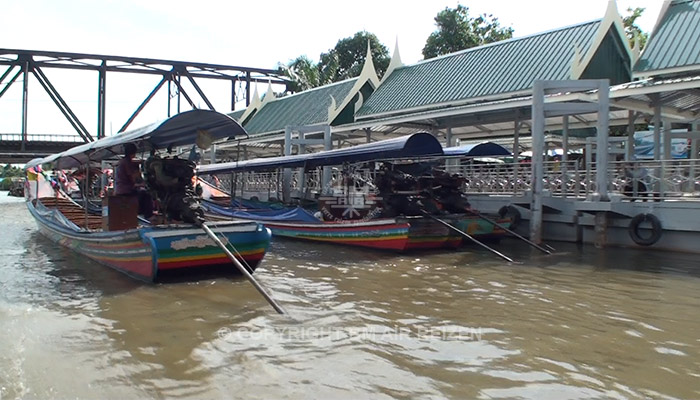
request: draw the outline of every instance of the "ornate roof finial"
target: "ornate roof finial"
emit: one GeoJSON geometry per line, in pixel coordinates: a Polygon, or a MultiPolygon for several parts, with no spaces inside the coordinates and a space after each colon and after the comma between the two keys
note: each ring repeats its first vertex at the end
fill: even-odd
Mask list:
{"type": "Polygon", "coordinates": [[[333,119],[335,116],[335,112],[337,107],[335,98],[331,95],[330,94],[331,102],[328,108],[328,123],[331,123],[333,119]]]}
{"type": "Polygon", "coordinates": [[[403,66],[400,55],[399,50],[398,38],[397,36],[393,54],[389,65],[386,72],[382,78],[383,83],[391,73],[397,68],[403,66]]]}

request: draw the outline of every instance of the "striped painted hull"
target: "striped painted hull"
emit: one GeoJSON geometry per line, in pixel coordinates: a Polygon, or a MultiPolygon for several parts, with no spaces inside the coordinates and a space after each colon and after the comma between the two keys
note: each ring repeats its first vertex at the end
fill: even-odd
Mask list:
{"type": "MultiPolygon", "coordinates": [[[[168,272],[197,273],[207,268],[228,266],[231,271],[236,269],[224,253],[202,230],[191,225],[169,225],[109,232],[94,232],[78,231],[56,222],[36,210],[32,203],[27,202],[30,212],[36,219],[40,232],[50,239],[91,259],[142,280],[155,281],[163,274],[168,272]]],[[[230,222],[217,224],[212,230],[236,249],[240,255],[239,259],[246,262],[252,269],[256,268],[267,250],[271,235],[269,230],[254,222],[230,222]]]]}
{"type": "Polygon", "coordinates": [[[288,222],[265,222],[265,226],[271,229],[273,235],[290,238],[307,240],[386,250],[396,250],[400,251],[405,249],[409,239],[409,230],[410,226],[406,223],[399,223],[392,219],[385,220],[367,221],[348,223],[333,223],[311,224],[288,222]]]}
{"type": "MultiPolygon", "coordinates": [[[[263,222],[276,236],[379,249],[401,251],[422,250],[448,248],[453,249],[471,241],[436,221],[422,217],[402,217],[402,218],[340,223],[311,224],[288,222],[284,223],[276,222],[263,222]]],[[[496,238],[501,236],[506,232],[477,216],[452,215],[440,218],[478,239],[496,238]]],[[[497,221],[507,226],[509,220],[497,221]]]]}

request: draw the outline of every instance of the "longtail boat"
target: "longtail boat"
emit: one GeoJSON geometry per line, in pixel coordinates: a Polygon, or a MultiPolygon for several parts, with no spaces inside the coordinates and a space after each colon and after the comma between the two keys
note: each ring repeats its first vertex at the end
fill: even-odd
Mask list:
{"type": "MultiPolygon", "coordinates": [[[[363,193],[359,195],[360,205],[373,204],[364,210],[355,209],[347,194],[321,195],[313,213],[299,207],[269,208],[258,202],[247,202],[232,198],[219,188],[209,187],[205,190],[211,199],[202,203],[208,215],[228,219],[261,221],[275,236],[378,249],[401,251],[424,249],[456,248],[464,242],[463,236],[438,221],[421,215],[420,210],[408,210],[414,207],[420,193],[412,188],[403,188],[393,182],[389,182],[385,190],[378,193],[363,193]],[[346,218],[349,211],[356,218],[346,218]],[[406,205],[396,205],[405,200],[406,205]]],[[[305,170],[332,165],[341,165],[431,158],[444,157],[443,149],[435,137],[427,133],[418,133],[411,135],[353,147],[291,156],[265,158],[200,166],[197,173],[201,176],[232,173],[253,172],[289,168],[301,168],[305,170]]],[[[449,211],[436,211],[439,218],[462,231],[479,238],[499,238],[506,232],[497,225],[510,226],[510,220],[501,218],[496,225],[477,214],[465,212],[465,206],[458,206],[449,211]]],[[[390,181],[395,177],[393,170],[381,170],[384,177],[390,181]]]]}
{"type": "MultiPolygon", "coordinates": [[[[197,219],[202,212],[192,189],[191,178],[194,174],[194,164],[176,157],[162,158],[155,154],[156,150],[245,135],[243,128],[228,116],[210,110],[192,110],[140,129],[119,134],[82,145],[45,158],[32,160],[25,167],[27,178],[25,196],[28,209],[37,222],[40,232],[50,239],[91,259],[141,280],[155,281],[170,275],[209,273],[235,273],[236,269],[227,255],[201,228],[203,221],[197,219]],[[94,162],[112,159],[123,152],[125,143],[135,143],[142,152],[152,152],[145,165],[157,169],[161,175],[147,176],[146,185],[160,203],[162,214],[153,222],[137,218],[135,211],[125,218],[129,227],[122,229],[112,229],[108,224],[110,212],[117,213],[107,205],[130,200],[125,198],[104,202],[103,215],[93,215],[85,206],[89,203],[86,196],[82,205],[62,193],[47,171],[71,169],[94,162]],[[158,185],[162,179],[171,179],[169,186],[158,185]],[[167,170],[175,168],[179,173],[168,177],[167,170]]],[[[260,223],[248,221],[214,222],[207,225],[246,268],[252,273],[262,260],[269,245],[271,232],[260,223]]]]}

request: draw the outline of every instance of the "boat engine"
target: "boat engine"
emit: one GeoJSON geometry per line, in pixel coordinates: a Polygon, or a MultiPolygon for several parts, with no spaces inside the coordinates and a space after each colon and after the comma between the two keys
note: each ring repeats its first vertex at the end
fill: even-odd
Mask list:
{"type": "Polygon", "coordinates": [[[191,223],[201,223],[204,219],[204,212],[199,201],[199,197],[193,183],[195,166],[194,162],[176,157],[170,158],[161,158],[157,155],[153,155],[146,160],[144,167],[144,175],[148,188],[158,202],[160,209],[171,219],[191,223]]]}
{"type": "Polygon", "coordinates": [[[451,175],[438,169],[418,164],[409,166],[412,173],[408,173],[401,170],[402,166],[395,168],[386,164],[379,170],[375,180],[379,195],[383,202],[383,217],[393,217],[399,215],[413,216],[425,213],[431,214],[450,213],[464,213],[470,206],[466,197],[460,189],[466,180],[461,176],[456,174],[451,175]]]}

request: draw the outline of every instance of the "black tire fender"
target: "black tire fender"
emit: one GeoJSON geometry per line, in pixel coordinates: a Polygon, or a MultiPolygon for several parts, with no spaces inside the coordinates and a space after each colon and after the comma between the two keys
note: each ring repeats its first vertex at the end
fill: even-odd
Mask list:
{"type": "Polygon", "coordinates": [[[635,215],[631,220],[628,229],[629,234],[632,240],[637,244],[643,246],[649,246],[654,244],[661,238],[662,232],[662,228],[661,223],[657,217],[652,214],[646,213],[635,215]],[[649,222],[651,225],[651,235],[647,236],[643,236],[640,232],[640,225],[645,222],[649,222]]]}

